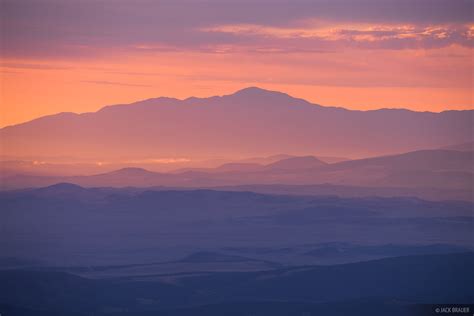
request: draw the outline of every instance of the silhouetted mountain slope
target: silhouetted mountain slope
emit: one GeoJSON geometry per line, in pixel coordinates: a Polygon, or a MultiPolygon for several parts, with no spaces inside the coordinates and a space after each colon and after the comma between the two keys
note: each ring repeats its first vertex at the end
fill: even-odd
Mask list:
{"type": "Polygon", "coordinates": [[[405,187],[419,187],[453,189],[470,189],[474,184],[474,152],[465,152],[445,150],[423,150],[403,154],[355,160],[347,161],[328,165],[322,172],[316,169],[313,175],[326,182],[337,184],[378,186],[405,187]]]}
{"type": "Polygon", "coordinates": [[[465,143],[452,145],[443,147],[442,149],[448,150],[467,151],[474,151],[474,141],[470,141],[472,142],[467,142],[465,143]]]}
{"type": "Polygon", "coordinates": [[[108,106],[96,112],[83,114],[65,113],[43,117],[26,123],[2,128],[0,134],[4,151],[13,156],[57,156],[66,154],[77,157],[98,157],[102,159],[144,157],[208,157],[215,152],[222,156],[263,155],[282,152],[299,155],[316,152],[323,154],[348,156],[386,154],[428,148],[437,148],[451,144],[472,141],[472,132],[473,111],[448,111],[440,113],[418,112],[403,110],[384,109],[371,111],[353,111],[340,108],[323,107],[280,93],[250,87],[227,96],[181,100],[166,98],[156,98],[125,105],[108,106]]]}
{"type": "Polygon", "coordinates": [[[381,167],[392,170],[427,171],[441,171],[445,170],[454,171],[474,171],[474,152],[464,152],[452,150],[420,150],[401,154],[354,160],[338,162],[327,167],[331,170],[336,170],[358,168],[370,168],[381,167]]]}

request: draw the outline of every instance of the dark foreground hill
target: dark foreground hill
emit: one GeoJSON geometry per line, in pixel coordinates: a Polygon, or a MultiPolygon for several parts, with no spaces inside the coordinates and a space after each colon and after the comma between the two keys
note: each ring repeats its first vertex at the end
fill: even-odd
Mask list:
{"type": "Polygon", "coordinates": [[[50,272],[15,270],[0,272],[0,312],[12,315],[58,315],[196,315],[296,315],[317,315],[324,311],[324,315],[345,315],[349,312],[360,315],[420,315],[421,304],[468,304],[474,302],[474,294],[472,290],[474,257],[473,253],[400,257],[344,265],[295,267],[258,272],[232,273],[208,273],[199,275],[179,276],[157,279],[150,278],[87,279],[61,272],[50,272]]]}

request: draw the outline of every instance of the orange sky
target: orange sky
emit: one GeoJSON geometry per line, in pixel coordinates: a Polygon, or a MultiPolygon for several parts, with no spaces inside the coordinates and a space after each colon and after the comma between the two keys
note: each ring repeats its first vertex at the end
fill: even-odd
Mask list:
{"type": "MultiPolygon", "coordinates": [[[[76,21],[67,18],[67,12],[76,8],[66,8],[57,16],[48,16],[56,26],[62,26],[65,31],[43,27],[44,18],[39,8],[16,7],[11,1],[12,8],[5,6],[4,31],[2,38],[2,56],[0,64],[0,127],[20,123],[45,115],[61,112],[84,112],[95,111],[106,105],[131,102],[159,96],[182,98],[193,96],[202,97],[227,94],[248,86],[255,86],[280,91],[323,105],[365,110],[388,107],[407,108],[419,111],[436,111],[473,108],[472,77],[474,72],[472,41],[474,37],[474,27],[456,15],[448,24],[435,16],[432,21],[396,21],[387,13],[387,22],[373,21],[374,17],[359,16],[360,21],[348,21],[338,10],[330,20],[310,16],[300,17],[305,11],[298,11],[286,21],[278,24],[267,16],[256,16],[251,22],[224,16],[228,12],[222,9],[223,18],[218,20],[196,18],[182,27],[178,22],[154,20],[149,22],[170,30],[156,35],[151,27],[137,24],[145,11],[135,12],[134,22],[119,29],[121,21],[108,21],[117,28],[109,31],[104,24],[89,26],[97,21],[87,15],[76,21]]],[[[114,11],[118,19],[123,15],[126,10],[114,11]]],[[[91,8],[80,7],[85,11],[91,8]]]]}
{"type": "Polygon", "coordinates": [[[247,86],[256,86],[281,91],[324,105],[336,105],[354,109],[375,109],[385,107],[403,107],[421,111],[440,111],[450,109],[472,109],[472,49],[451,47],[433,51],[406,50],[400,51],[354,52],[315,54],[299,53],[280,55],[245,53],[185,53],[117,55],[112,58],[98,58],[75,61],[45,60],[7,60],[2,63],[1,82],[1,126],[19,123],[44,115],[67,111],[78,112],[94,111],[108,104],[127,103],[152,97],[165,96],[181,98],[192,96],[207,96],[228,94],[247,86]]]}

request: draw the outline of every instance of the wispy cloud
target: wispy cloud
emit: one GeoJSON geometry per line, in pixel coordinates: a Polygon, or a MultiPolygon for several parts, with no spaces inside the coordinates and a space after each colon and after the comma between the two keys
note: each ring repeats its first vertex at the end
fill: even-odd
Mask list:
{"type": "MultiPolygon", "coordinates": [[[[256,37],[263,42],[262,37],[286,39],[303,39],[315,41],[343,41],[357,43],[372,43],[389,42],[395,49],[394,40],[409,43],[415,39],[417,45],[434,45],[429,41],[436,41],[436,45],[446,45],[453,42],[467,45],[466,39],[472,38],[473,29],[462,26],[472,22],[472,0],[338,0],[288,1],[284,0],[224,1],[211,0],[201,1],[112,1],[67,1],[53,0],[43,1],[3,0],[0,12],[3,45],[0,45],[0,53],[8,58],[19,57],[63,57],[75,58],[100,55],[106,56],[121,50],[149,52],[169,52],[194,51],[218,45],[231,45],[252,46],[256,37]],[[302,21],[327,21],[327,26],[302,25],[302,21]]],[[[310,49],[291,44],[293,49],[310,49]]],[[[259,45],[267,47],[264,42],[259,45]]],[[[311,49],[322,49],[316,46],[311,49]]]]}
{"type": "Polygon", "coordinates": [[[253,24],[227,24],[201,28],[200,30],[204,32],[233,34],[237,36],[259,38],[263,42],[274,39],[287,40],[313,41],[326,42],[339,42],[345,45],[368,46],[375,44],[383,48],[404,48],[414,46],[437,47],[455,44],[466,46],[474,46],[474,25],[431,25],[423,26],[412,24],[381,24],[371,23],[349,24],[336,24],[322,23],[316,21],[297,27],[281,27],[253,24]],[[384,46],[379,44],[387,44],[391,46],[384,46]]]}
{"type": "Polygon", "coordinates": [[[82,81],[80,82],[86,83],[104,85],[112,85],[119,86],[136,87],[152,87],[151,85],[139,84],[125,83],[121,82],[103,81],[92,81],[86,80],[88,81],[82,81]]]}
{"type": "Polygon", "coordinates": [[[24,69],[48,70],[59,70],[70,69],[73,67],[44,64],[37,64],[17,63],[0,63],[0,67],[3,68],[24,69]]]}
{"type": "Polygon", "coordinates": [[[169,164],[184,163],[191,162],[192,160],[188,158],[151,158],[147,159],[143,159],[126,161],[126,163],[137,164],[169,164]]]}

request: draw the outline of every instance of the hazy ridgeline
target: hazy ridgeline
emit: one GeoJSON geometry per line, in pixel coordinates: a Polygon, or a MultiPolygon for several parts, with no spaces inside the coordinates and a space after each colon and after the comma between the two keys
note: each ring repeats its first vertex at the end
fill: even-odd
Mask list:
{"type": "Polygon", "coordinates": [[[0,224],[0,312],[9,315],[340,315],[362,311],[364,315],[431,315],[431,304],[468,304],[473,302],[474,233],[472,111],[433,113],[387,110],[363,112],[317,106],[279,93],[250,88],[229,96],[187,100],[153,99],[130,105],[111,106],[94,113],[56,115],[0,130],[8,155],[1,161],[0,224]],[[154,159],[159,150],[171,157],[192,155],[192,159],[154,159]],[[56,155],[73,149],[73,159],[56,155]],[[221,158],[218,148],[225,154],[237,158],[221,158]],[[140,124],[124,124],[129,120],[144,121],[140,124]],[[160,135],[176,135],[173,141],[160,135]],[[93,152],[104,159],[87,156],[93,152]],[[216,135],[224,126],[230,129],[216,135]]]}

